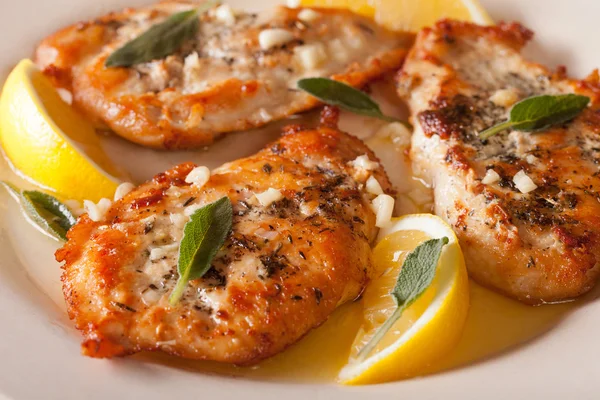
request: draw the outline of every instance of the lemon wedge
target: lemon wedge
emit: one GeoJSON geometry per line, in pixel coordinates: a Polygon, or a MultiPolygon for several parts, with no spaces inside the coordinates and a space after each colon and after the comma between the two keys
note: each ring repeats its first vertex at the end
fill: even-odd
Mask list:
{"type": "Polygon", "coordinates": [[[56,193],[62,198],[82,201],[86,199],[97,201],[103,197],[112,198],[119,181],[115,176],[120,175],[107,156],[102,150],[99,139],[90,123],[63,101],[52,84],[30,60],[24,59],[15,67],[6,80],[0,99],[0,141],[9,160],[17,171],[35,184],[56,193]]]}
{"type": "MultiPolygon", "coordinates": [[[[349,9],[354,12],[359,14],[373,18],[375,14],[375,10],[372,4],[372,1],[366,0],[301,0],[300,5],[304,7],[314,7],[337,8],[349,9]]],[[[290,3],[294,3],[293,1],[290,3]]]]}
{"type": "Polygon", "coordinates": [[[391,226],[381,230],[378,243],[374,250],[375,270],[374,277],[363,294],[363,322],[354,341],[348,362],[337,377],[340,383],[347,384],[366,384],[390,381],[419,375],[455,346],[462,334],[469,308],[469,284],[463,256],[456,237],[450,226],[434,215],[428,214],[414,214],[392,220],[391,226]],[[389,294],[395,284],[405,256],[423,241],[446,236],[450,240],[441,253],[434,279],[431,284],[417,300],[404,311],[400,319],[394,323],[367,358],[358,358],[358,353],[397,307],[389,294]]]}
{"type": "Polygon", "coordinates": [[[301,5],[308,7],[323,7],[346,8],[363,15],[374,18],[376,22],[391,30],[416,32],[426,26],[430,26],[440,19],[447,18],[468,21],[484,25],[493,24],[493,20],[477,0],[422,0],[418,1],[412,0],[301,0],[301,5]]]}

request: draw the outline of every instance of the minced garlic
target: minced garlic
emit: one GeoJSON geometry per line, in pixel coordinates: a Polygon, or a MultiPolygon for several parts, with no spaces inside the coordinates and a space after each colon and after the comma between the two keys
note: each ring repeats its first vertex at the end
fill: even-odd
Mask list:
{"type": "Polygon", "coordinates": [[[293,40],[295,36],[289,31],[284,29],[276,28],[268,29],[262,30],[259,34],[258,38],[260,47],[264,50],[268,50],[274,47],[281,46],[293,40]]]}
{"type": "Polygon", "coordinates": [[[102,198],[97,204],[89,200],[84,200],[84,208],[87,213],[89,218],[93,221],[97,222],[101,221],[105,217],[108,210],[111,207],[112,203],[108,198],[102,198]]]}
{"type": "Polygon", "coordinates": [[[298,19],[301,21],[306,22],[308,23],[313,22],[318,19],[321,15],[320,13],[315,11],[311,9],[302,9],[298,14],[298,19]]]}
{"type": "Polygon", "coordinates": [[[488,99],[493,103],[499,106],[504,107],[509,107],[516,103],[519,99],[519,93],[514,89],[499,89],[488,99]]]}
{"type": "Polygon", "coordinates": [[[371,194],[378,195],[383,194],[383,191],[381,186],[377,179],[373,176],[370,176],[367,180],[365,185],[367,192],[371,194]]]}
{"type": "Polygon", "coordinates": [[[294,48],[294,52],[295,56],[304,69],[309,71],[317,68],[323,64],[327,59],[327,54],[325,48],[323,44],[317,43],[318,44],[313,44],[298,46],[294,48]]]}
{"type": "Polygon", "coordinates": [[[261,193],[255,194],[256,198],[262,206],[266,207],[273,203],[282,199],[283,195],[279,190],[270,188],[265,191],[261,193]]]}
{"type": "Polygon", "coordinates": [[[185,183],[190,183],[194,185],[199,188],[203,187],[208,181],[210,177],[210,171],[207,167],[203,166],[198,166],[191,170],[185,179],[185,183]]]}
{"type": "Polygon", "coordinates": [[[379,167],[379,163],[370,160],[368,156],[366,154],[359,156],[354,160],[350,162],[352,163],[352,164],[355,168],[370,171],[377,169],[379,167]]]}
{"type": "Polygon", "coordinates": [[[216,8],[215,12],[215,16],[217,20],[223,23],[228,26],[233,26],[236,21],[236,17],[234,12],[232,8],[227,4],[223,4],[216,8]]]}
{"type": "Polygon", "coordinates": [[[393,197],[389,195],[385,194],[379,194],[372,202],[372,208],[376,215],[376,227],[382,228],[388,226],[390,223],[394,208],[395,201],[393,197]]]}
{"type": "Polygon", "coordinates": [[[135,185],[129,182],[124,182],[119,185],[115,191],[114,197],[114,201],[118,201],[132,191],[135,187],[135,185]]]}
{"type": "Polygon", "coordinates": [[[522,170],[513,177],[513,181],[518,190],[525,194],[530,192],[534,190],[538,187],[528,175],[522,170]]]}
{"type": "Polygon", "coordinates": [[[500,181],[501,177],[500,176],[496,171],[492,169],[488,169],[486,173],[486,174],[482,180],[482,183],[488,185],[500,181]]]}

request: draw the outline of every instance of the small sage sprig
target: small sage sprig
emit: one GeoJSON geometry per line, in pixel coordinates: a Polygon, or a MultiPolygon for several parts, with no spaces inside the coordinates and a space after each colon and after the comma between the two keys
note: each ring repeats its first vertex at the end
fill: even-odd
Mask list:
{"type": "Polygon", "coordinates": [[[443,248],[449,241],[447,237],[437,239],[431,239],[424,242],[418,246],[410,253],[406,257],[399,273],[396,284],[390,294],[393,298],[396,304],[396,308],[393,313],[376,332],[366,345],[359,351],[358,356],[359,360],[364,360],[373,350],[388,331],[401,316],[404,310],[416,301],[425,291],[430,285],[435,275],[438,262],[443,248]]]}
{"type": "Polygon", "coordinates": [[[483,141],[506,129],[513,129],[519,131],[532,132],[546,129],[554,125],[566,122],[574,118],[586,108],[590,101],[590,97],[574,94],[568,94],[564,95],[544,95],[529,97],[515,104],[511,109],[508,120],[493,126],[479,133],[479,136],[483,141]]]}
{"type": "Polygon", "coordinates": [[[128,67],[138,64],[164,58],[174,53],[182,46],[184,42],[193,38],[197,34],[200,22],[198,17],[202,13],[207,11],[220,2],[213,0],[209,0],[202,4],[198,8],[173,14],[164,21],[152,26],[146,31],[134,39],[128,42],[110,55],[105,62],[105,67],[128,67]]]}
{"type": "Polygon", "coordinates": [[[305,78],[299,80],[297,83],[298,88],[306,92],[326,104],[337,106],[345,110],[358,114],[372,117],[384,120],[390,122],[400,122],[408,128],[412,130],[412,126],[408,122],[389,116],[383,114],[378,104],[369,96],[363,92],[344,83],[327,78],[305,78]]]}
{"type": "Polygon", "coordinates": [[[179,302],[190,280],[200,278],[209,270],[212,260],[223,245],[231,230],[233,212],[231,203],[228,197],[224,197],[195,211],[184,227],[184,235],[180,244],[178,263],[178,269],[179,277],[176,285],[169,299],[170,304],[174,306],[179,302]]]}
{"type": "Polygon", "coordinates": [[[27,190],[20,190],[13,185],[7,182],[2,181],[0,182],[19,203],[24,212],[29,219],[46,233],[57,240],[65,241],[67,232],[77,221],[67,206],[54,197],[43,192],[27,190]]]}

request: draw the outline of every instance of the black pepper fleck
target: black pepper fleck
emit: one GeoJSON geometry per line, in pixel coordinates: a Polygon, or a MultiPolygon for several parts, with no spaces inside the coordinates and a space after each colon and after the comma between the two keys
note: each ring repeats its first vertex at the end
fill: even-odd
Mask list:
{"type": "Polygon", "coordinates": [[[323,294],[321,290],[317,288],[313,288],[317,305],[319,305],[323,296],[323,294]]]}
{"type": "Polygon", "coordinates": [[[270,164],[266,163],[265,163],[262,168],[262,169],[265,173],[270,174],[272,171],[272,166],[270,164]]]}
{"type": "Polygon", "coordinates": [[[133,308],[125,304],[118,302],[113,302],[115,301],[111,302],[113,305],[118,307],[124,310],[132,312],[136,312],[137,311],[133,308]]]}
{"type": "Polygon", "coordinates": [[[196,198],[197,197],[192,197],[188,198],[183,204],[183,207],[185,207],[192,203],[196,198]]]}

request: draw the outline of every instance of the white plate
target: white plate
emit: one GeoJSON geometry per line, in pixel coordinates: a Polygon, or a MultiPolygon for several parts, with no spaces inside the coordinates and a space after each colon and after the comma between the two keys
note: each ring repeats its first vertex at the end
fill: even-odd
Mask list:
{"type": "MultiPolygon", "coordinates": [[[[570,313],[550,331],[517,349],[463,368],[423,378],[369,387],[340,387],[333,384],[307,384],[252,380],[205,374],[138,359],[95,360],[79,356],[79,338],[72,328],[61,305],[57,265],[52,256],[56,243],[43,237],[23,220],[17,209],[4,194],[0,194],[2,209],[0,243],[0,395],[10,399],[159,399],[204,398],[261,400],[275,398],[319,400],[343,397],[347,400],[369,398],[440,399],[598,399],[600,392],[596,386],[600,377],[600,302],[589,302],[570,313]],[[33,265],[37,265],[36,273],[31,273],[33,265]]],[[[519,20],[537,32],[536,42],[528,51],[533,58],[551,65],[566,64],[574,76],[582,76],[600,64],[598,45],[600,2],[589,0],[489,0],[483,2],[496,20],[519,20]]],[[[4,77],[18,59],[30,56],[37,41],[61,26],[117,8],[139,4],[140,0],[3,0],[0,6],[0,77],[4,77]]],[[[150,168],[133,168],[156,157],[156,153],[125,144],[117,139],[110,139],[107,145],[123,154],[135,153],[135,163],[130,164],[132,174],[138,181],[182,159],[201,160],[203,164],[214,166],[227,159],[249,154],[261,145],[271,134],[257,136],[251,145],[237,146],[236,134],[220,142],[208,153],[186,153],[162,154],[150,168]]],[[[0,178],[16,180],[3,162],[0,166],[0,178]]],[[[257,1],[246,7],[260,8],[272,1],[257,1]]],[[[229,2],[244,7],[244,0],[229,2]]]]}

